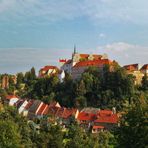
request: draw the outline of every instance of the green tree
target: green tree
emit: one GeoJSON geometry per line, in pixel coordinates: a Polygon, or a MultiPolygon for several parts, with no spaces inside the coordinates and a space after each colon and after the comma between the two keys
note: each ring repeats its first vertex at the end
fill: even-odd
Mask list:
{"type": "Polygon", "coordinates": [[[145,148],[148,144],[148,119],[148,108],[147,104],[143,104],[140,102],[138,102],[138,104],[133,106],[133,107],[129,109],[127,114],[123,116],[122,120],[121,121],[121,127],[119,128],[118,135],[119,147],[122,148],[128,147],[129,148],[145,148]]]}
{"type": "Polygon", "coordinates": [[[12,121],[9,120],[5,121],[0,120],[0,147],[7,148],[20,148],[21,146],[20,141],[21,143],[21,138],[18,128],[17,124],[16,124],[12,121]]]}
{"type": "Polygon", "coordinates": [[[142,90],[146,91],[147,89],[148,91],[148,76],[146,75],[145,75],[142,80],[142,90]]]}

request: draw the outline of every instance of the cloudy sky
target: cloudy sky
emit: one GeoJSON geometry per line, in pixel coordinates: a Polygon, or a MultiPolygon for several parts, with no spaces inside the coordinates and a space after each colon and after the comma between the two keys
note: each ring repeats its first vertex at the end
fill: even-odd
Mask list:
{"type": "Polygon", "coordinates": [[[29,70],[33,66],[37,68],[37,70],[41,67],[48,64],[58,65],[58,58],[70,58],[72,53],[74,44],[76,44],[78,53],[96,53],[98,54],[107,53],[111,59],[117,60],[121,65],[133,63],[148,63],[148,11],[147,7],[148,5],[148,0],[0,0],[0,73],[16,73],[16,72],[29,70]]]}

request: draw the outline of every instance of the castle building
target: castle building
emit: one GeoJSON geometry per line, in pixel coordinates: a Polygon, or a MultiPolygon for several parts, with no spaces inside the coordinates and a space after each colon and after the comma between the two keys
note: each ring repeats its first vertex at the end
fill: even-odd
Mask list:
{"type": "Polygon", "coordinates": [[[93,66],[97,67],[101,69],[105,66],[103,65],[110,64],[111,62],[108,58],[107,54],[102,55],[94,54],[81,54],[76,52],[76,48],[74,48],[74,51],[72,55],[72,58],[68,60],[62,59],[59,60],[59,61],[61,65],[61,70],[63,70],[72,75],[72,78],[75,79],[79,78],[80,76],[88,67],[93,66]]]}

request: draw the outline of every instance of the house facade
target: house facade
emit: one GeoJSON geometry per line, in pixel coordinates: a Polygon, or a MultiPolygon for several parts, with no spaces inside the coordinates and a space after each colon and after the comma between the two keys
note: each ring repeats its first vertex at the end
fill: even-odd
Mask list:
{"type": "Polygon", "coordinates": [[[9,105],[10,106],[14,106],[14,105],[19,99],[17,96],[13,95],[10,95],[6,96],[6,97],[4,101],[4,103],[9,105]]]}
{"type": "Polygon", "coordinates": [[[40,78],[54,75],[58,74],[59,70],[56,66],[45,66],[39,70],[39,76],[40,78]]]}
{"type": "Polygon", "coordinates": [[[124,68],[126,69],[127,73],[133,75],[135,79],[134,80],[135,85],[141,85],[142,79],[144,75],[145,70],[144,72],[144,70],[140,70],[140,68],[139,64],[133,64],[129,65],[125,65],[124,68]]]}

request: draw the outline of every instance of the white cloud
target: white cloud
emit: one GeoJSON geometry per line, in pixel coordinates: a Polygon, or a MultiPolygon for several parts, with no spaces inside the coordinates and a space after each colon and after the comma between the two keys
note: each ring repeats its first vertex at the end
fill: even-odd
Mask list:
{"type": "Polygon", "coordinates": [[[103,46],[99,46],[95,52],[106,53],[108,54],[110,58],[115,60],[119,62],[119,63],[123,65],[133,63],[140,63],[144,64],[144,63],[148,62],[147,60],[148,54],[148,47],[137,45],[127,43],[123,42],[114,42],[116,43],[108,44],[103,46]]]}
{"type": "Polygon", "coordinates": [[[102,20],[117,22],[122,22],[120,21],[127,22],[138,23],[142,24],[144,23],[148,23],[147,17],[148,19],[148,11],[147,7],[148,1],[146,0],[134,1],[136,0],[84,0],[78,1],[80,0],[51,0],[47,1],[39,0],[1,0],[0,3],[0,19],[7,20],[11,18],[14,19],[19,20],[27,20],[25,19],[32,21],[32,20],[37,21],[41,20],[41,19],[45,21],[53,21],[65,19],[73,19],[77,17],[86,16],[95,21],[95,22],[99,22],[102,20]],[[34,17],[34,19],[31,18],[34,17]],[[139,20],[140,17],[140,22],[139,20]]]}

